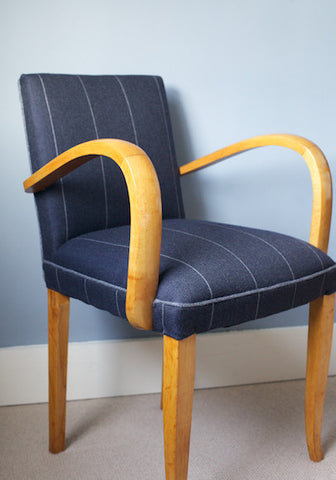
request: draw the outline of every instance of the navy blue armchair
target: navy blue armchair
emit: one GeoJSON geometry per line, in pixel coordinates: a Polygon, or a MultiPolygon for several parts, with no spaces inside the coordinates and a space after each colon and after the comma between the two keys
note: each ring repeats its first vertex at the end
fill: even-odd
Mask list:
{"type": "Polygon", "coordinates": [[[336,264],[326,255],[330,226],[332,193],[330,173],[326,159],[317,146],[303,138],[291,135],[267,135],[243,141],[178,168],[176,161],[166,94],[161,78],[153,76],[103,76],[39,74],[21,76],[20,82],[33,175],[24,184],[26,191],[34,193],[40,226],[43,254],[43,267],[49,302],[49,413],[50,451],[56,453],[65,449],[65,416],[69,302],[72,297],[126,319],[135,327],[162,333],[164,340],[163,378],[162,398],[164,422],[166,480],[187,480],[193,395],[196,334],[222,327],[228,327],[310,303],[306,389],[306,429],[308,449],[312,460],[321,461],[321,426],[333,327],[336,284],[336,264]],[[268,145],[277,145],[293,149],[303,156],[311,172],[313,192],[313,213],[309,243],[278,233],[257,229],[185,218],[181,192],[180,177],[242,151],[268,145]]]}

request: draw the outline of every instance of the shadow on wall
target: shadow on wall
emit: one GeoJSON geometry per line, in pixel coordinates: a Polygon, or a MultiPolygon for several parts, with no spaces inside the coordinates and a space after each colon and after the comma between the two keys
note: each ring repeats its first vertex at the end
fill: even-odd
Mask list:
{"type": "MultiPolygon", "coordinates": [[[[190,132],[188,128],[188,123],[180,94],[176,89],[167,87],[166,89],[170,114],[171,118],[175,146],[178,165],[182,165],[196,159],[195,153],[192,145],[190,132]]],[[[182,177],[182,192],[186,215],[188,217],[200,219],[204,219],[206,215],[206,210],[204,202],[200,194],[201,190],[200,182],[197,173],[193,175],[182,177]]]]}

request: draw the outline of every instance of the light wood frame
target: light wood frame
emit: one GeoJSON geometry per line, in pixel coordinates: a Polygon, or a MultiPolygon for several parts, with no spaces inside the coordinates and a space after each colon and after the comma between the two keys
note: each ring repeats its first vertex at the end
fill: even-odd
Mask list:
{"type": "Polygon", "coordinates": [[[272,134],[261,136],[253,137],[231,145],[179,167],[181,176],[194,172],[224,159],[244,152],[256,148],[268,146],[276,146],[285,147],[295,151],[301,155],[307,164],[311,175],[313,194],[313,203],[310,235],[309,242],[323,251],[327,251],[328,246],[332,206],[332,186],[330,170],[326,159],[323,153],[317,145],[310,141],[302,137],[288,134],[272,134]]]}
{"type": "MultiPolygon", "coordinates": [[[[154,168],[146,154],[138,147],[125,141],[110,139],[100,139],[81,144],[63,153],[36,172],[23,183],[27,192],[38,192],[81,165],[95,157],[102,155],[110,158],[118,164],[124,175],[129,193],[131,214],[131,231],[126,306],[127,318],[134,327],[146,329],[152,329],[152,304],[157,291],[161,240],[161,203],[159,183],[154,168]]],[[[178,341],[164,335],[164,349],[162,401],[164,414],[166,480],[187,480],[189,445],[193,397],[196,335],[178,341]]],[[[180,167],[180,175],[186,175],[223,159],[250,149],[271,145],[289,148],[301,154],[309,168],[312,180],[313,200],[310,243],[326,252],[328,247],[332,202],[332,187],[329,167],[324,155],[316,145],[302,137],[284,134],[254,137],[224,148],[180,167]]],[[[310,306],[306,384],[306,436],[310,458],[315,461],[322,460],[321,428],[334,318],[335,294],[316,299],[310,306]]],[[[56,453],[65,449],[65,412],[69,303],[69,298],[49,289],[49,413],[50,451],[56,453]]]]}
{"type": "Polygon", "coordinates": [[[25,191],[36,193],[46,188],[64,176],[97,156],[104,156],[114,161],[120,168],[124,176],[129,194],[131,219],[129,258],[126,301],[126,311],[127,319],[134,327],[147,330],[152,330],[152,305],[156,295],[158,281],[161,243],[162,217],[161,196],[159,182],[153,164],[143,150],[130,142],[114,139],[101,139],[85,142],[73,147],[59,155],[37,171],[24,182],[25,191]]]}
{"type": "MultiPolygon", "coordinates": [[[[288,134],[273,134],[254,137],[223,148],[180,167],[180,174],[185,175],[199,170],[224,159],[251,149],[267,146],[276,146],[285,147],[295,151],[303,157],[309,169],[311,177],[313,194],[313,200],[311,224],[309,243],[317,247],[326,253],[328,248],[332,208],[332,184],[329,166],[324,154],[316,144],[302,137],[288,134]]],[[[321,442],[321,433],[323,410],[329,365],[334,318],[335,302],[335,294],[328,296],[322,297],[310,303],[307,356],[305,407],[305,419],[307,444],[310,458],[314,461],[320,461],[323,457],[321,442]]]]}

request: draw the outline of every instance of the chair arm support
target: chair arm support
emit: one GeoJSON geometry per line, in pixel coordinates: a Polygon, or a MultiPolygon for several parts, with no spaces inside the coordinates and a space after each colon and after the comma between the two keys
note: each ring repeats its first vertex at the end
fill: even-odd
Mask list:
{"type": "Polygon", "coordinates": [[[46,188],[65,175],[95,157],[100,155],[111,158],[120,168],[126,181],[130,201],[131,223],[127,289],[126,298],[126,313],[128,321],[135,327],[148,330],[152,330],[152,305],[156,294],[158,283],[161,242],[162,218],[161,197],[160,188],[156,172],[149,158],[141,148],[126,141],[111,139],[100,139],[86,142],[78,145],[64,152],[37,171],[24,182],[24,187],[27,192],[37,192],[46,188]]]}
{"type": "Polygon", "coordinates": [[[326,253],[328,246],[332,206],[332,186],[330,170],[326,159],[324,155],[317,145],[302,137],[294,135],[284,134],[271,134],[267,135],[254,137],[231,145],[188,163],[180,167],[180,175],[184,175],[201,169],[213,163],[248,150],[264,146],[277,146],[286,147],[299,153],[305,160],[309,168],[311,176],[313,193],[313,202],[311,226],[309,242],[326,253]]]}

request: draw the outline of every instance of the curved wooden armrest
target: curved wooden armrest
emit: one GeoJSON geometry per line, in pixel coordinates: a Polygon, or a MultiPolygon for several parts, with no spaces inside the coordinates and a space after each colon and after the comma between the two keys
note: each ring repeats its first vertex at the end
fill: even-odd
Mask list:
{"type": "Polygon", "coordinates": [[[289,148],[299,153],[305,160],[309,168],[311,176],[313,192],[313,203],[310,236],[309,242],[315,246],[326,252],[328,247],[332,205],[332,186],[330,170],[326,159],[324,155],[317,145],[302,137],[294,135],[284,134],[272,134],[263,136],[254,137],[234,144],[214,152],[208,155],[193,161],[180,167],[180,174],[184,175],[201,169],[213,163],[248,150],[264,146],[280,146],[289,148]]]}
{"type": "Polygon", "coordinates": [[[46,188],[60,178],[95,157],[100,155],[111,158],[120,168],[126,180],[130,203],[131,225],[128,272],[126,302],[126,313],[128,321],[135,327],[148,330],[152,329],[152,306],[157,290],[160,258],[162,219],[160,187],[155,170],[149,158],[142,149],[126,141],[111,139],[100,139],[83,143],[72,148],[61,154],[36,172],[24,182],[24,187],[27,192],[37,192],[46,188]]]}

